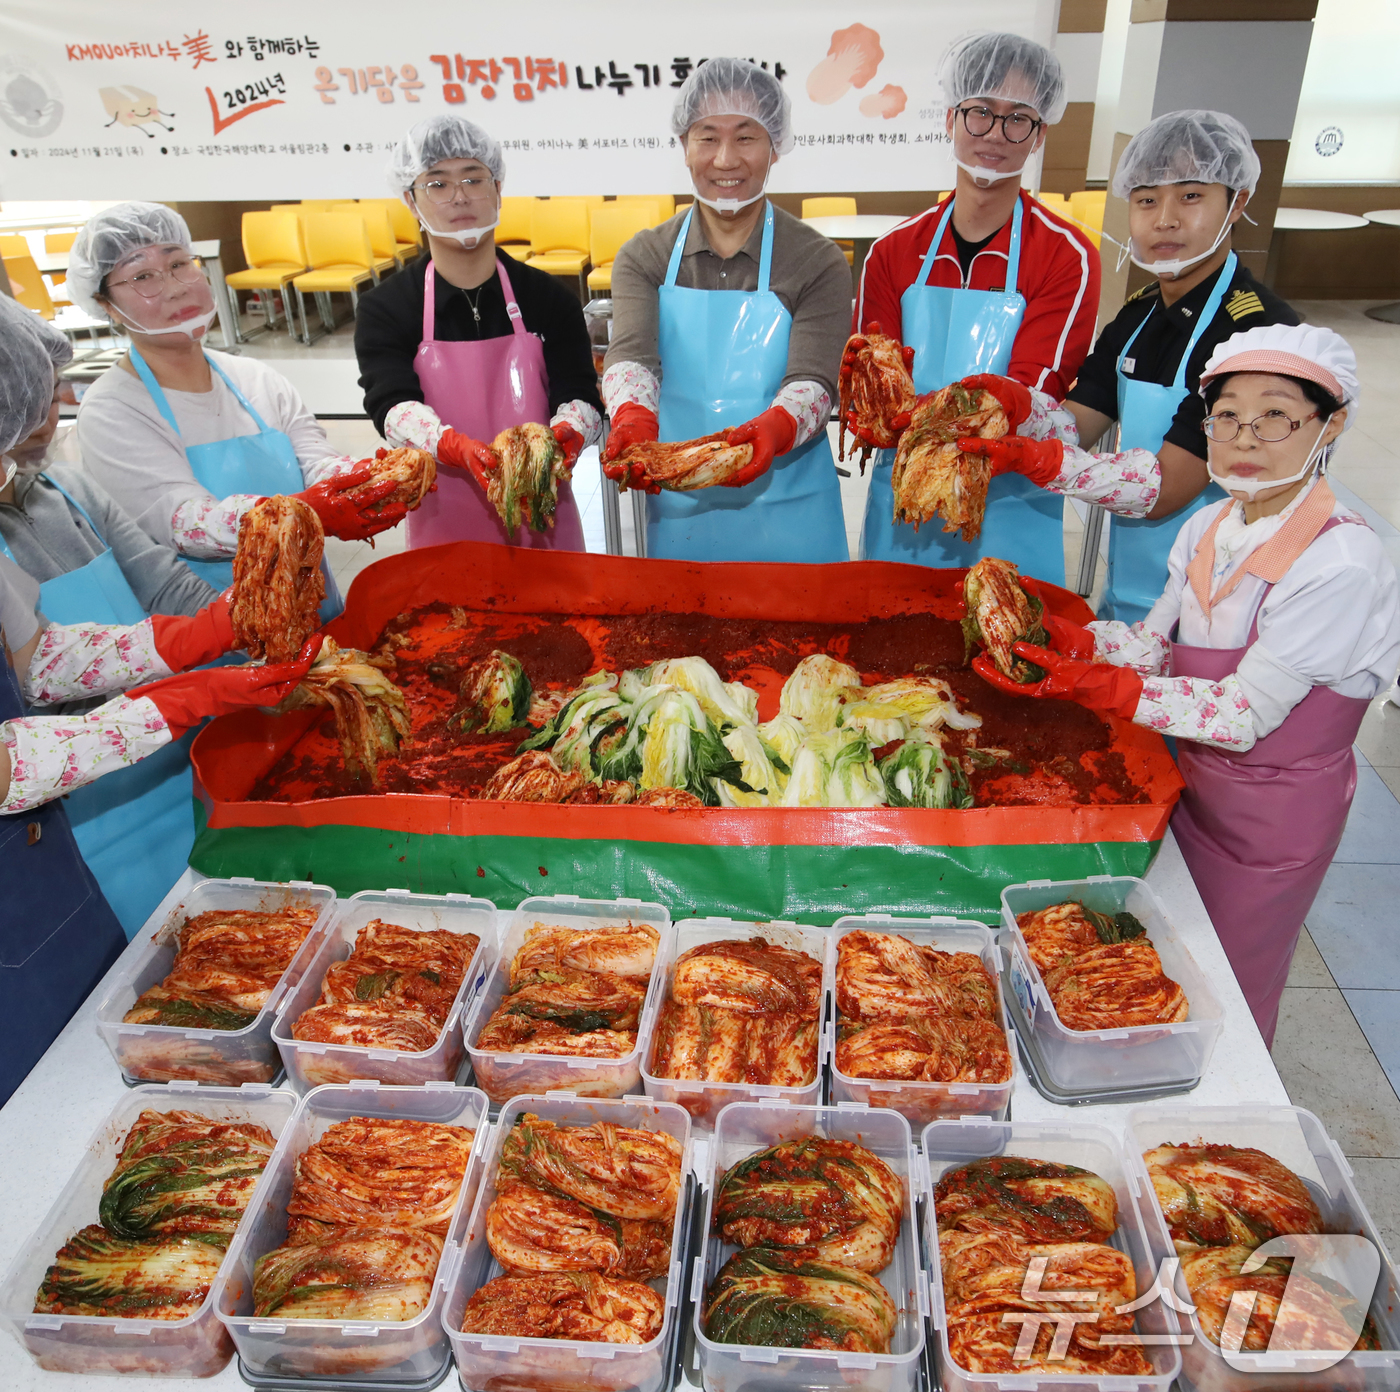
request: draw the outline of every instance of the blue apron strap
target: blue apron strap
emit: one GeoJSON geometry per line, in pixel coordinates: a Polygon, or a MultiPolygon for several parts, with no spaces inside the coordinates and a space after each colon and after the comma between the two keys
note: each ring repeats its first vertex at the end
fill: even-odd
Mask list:
{"type": "Polygon", "coordinates": [[[1184,391],[1187,366],[1198,341],[1218,311],[1226,290],[1233,279],[1238,264],[1236,254],[1231,250],[1222,266],[1215,285],[1199,316],[1194,332],[1180,360],[1173,383],[1174,387],[1184,391]]]}
{"type": "Polygon", "coordinates": [[[950,198],[947,206],[938,223],[937,228],[919,272],[913,284],[918,287],[922,287],[926,284],[952,214],[954,199],[950,198]]]}
{"type": "Polygon", "coordinates": [[[763,235],[762,234],[759,274],[758,293],[765,293],[769,291],[774,225],[773,205],[766,201],[763,235]]]}
{"type": "Polygon", "coordinates": [[[206,354],[206,359],[213,370],[221,377],[232,393],[257,426],[260,433],[269,433],[269,428],[247,399],[218,364],[206,354]]]}
{"type": "Polygon", "coordinates": [[[140,379],[146,387],[161,414],[180,439],[180,431],[172,410],[163,390],[135,346],[129,348],[129,357],[140,379]]]}
{"type": "Polygon", "coordinates": [[[1004,289],[1007,294],[1016,293],[1020,259],[1023,206],[1023,199],[1018,196],[1013,213],[1011,237],[1007,263],[1006,279],[1004,289]]]}
{"type": "Polygon", "coordinates": [[[8,560],[16,564],[15,558],[2,533],[0,533],[0,549],[8,560]]]}
{"type": "Polygon", "coordinates": [[[105,549],[110,549],[103,536],[88,513],[77,500],[54,479],[44,476],[41,481],[55,488],[72,507],[82,516],[105,549]]]}
{"type": "Polygon", "coordinates": [[[666,277],[663,284],[670,287],[675,285],[680,264],[694,212],[695,205],[693,201],[681,226],[669,260],[666,277]]]}
{"type": "Polygon", "coordinates": [[[1125,357],[1131,349],[1133,344],[1147,322],[1155,311],[1156,303],[1154,302],[1149,308],[1148,314],[1142,320],[1124,345],[1115,364],[1115,369],[1118,374],[1122,375],[1122,365],[1125,357]]]}

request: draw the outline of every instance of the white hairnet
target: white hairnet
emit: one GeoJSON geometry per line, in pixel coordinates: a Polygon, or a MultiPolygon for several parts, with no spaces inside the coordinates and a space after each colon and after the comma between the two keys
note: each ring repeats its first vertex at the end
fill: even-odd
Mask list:
{"type": "Polygon", "coordinates": [[[712,58],[695,69],[687,79],[677,95],[672,114],[672,132],[682,142],[690,128],[699,120],[718,115],[735,115],[751,117],[763,125],[769,135],[776,155],[787,155],[794,146],[791,123],[791,102],[777,78],[752,62],[736,58],[712,58]]]}
{"type": "Polygon", "coordinates": [[[409,189],[417,177],[442,160],[455,159],[473,159],[483,164],[497,182],[504,179],[505,167],[501,148],[498,142],[473,122],[453,113],[431,117],[414,125],[396,144],[391,154],[386,173],[391,188],[397,196],[409,189]]]}
{"type": "Polygon", "coordinates": [[[1007,32],[974,32],[954,40],[942,59],[938,77],[949,108],[973,98],[992,98],[1022,102],[1031,106],[1047,124],[1056,124],[1064,114],[1067,103],[1063,74],[1057,55],[1042,45],[1020,35],[1007,32]]]}
{"type": "Polygon", "coordinates": [[[7,295],[0,293],[0,454],[6,453],[35,430],[47,416],[51,407],[56,370],[72,358],[72,347],[64,335],[53,329],[36,314],[7,295]]]}
{"type": "Polygon", "coordinates": [[[1245,189],[1253,194],[1260,175],[1260,162],[1247,131],[1237,119],[1225,113],[1206,110],[1186,110],[1160,115],[1136,134],[1122,152],[1110,188],[1115,197],[1126,200],[1134,188],[1188,182],[1219,183],[1234,191],[1245,189]]]}
{"type": "Polygon", "coordinates": [[[187,224],[180,214],[162,204],[132,201],[115,205],[93,216],[83,225],[69,253],[65,276],[68,298],[91,316],[101,317],[106,313],[95,297],[105,277],[128,256],[147,247],[171,245],[191,247],[191,238],[187,224]]]}
{"type": "Polygon", "coordinates": [[[1210,381],[1232,373],[1254,371],[1301,378],[1317,383],[1349,408],[1344,430],[1354,425],[1359,393],[1359,380],[1356,356],[1348,341],[1331,329],[1313,324],[1262,326],[1232,335],[1215,348],[1201,375],[1198,390],[1203,397],[1210,381]]]}

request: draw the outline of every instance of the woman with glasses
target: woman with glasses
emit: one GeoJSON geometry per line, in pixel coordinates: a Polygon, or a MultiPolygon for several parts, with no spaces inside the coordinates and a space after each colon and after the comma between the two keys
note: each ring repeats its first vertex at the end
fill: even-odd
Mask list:
{"type": "MultiPolygon", "coordinates": [[[[266,361],[208,351],[202,341],[217,311],[183,217],[164,205],[129,201],[106,209],[85,223],[68,255],[67,286],[74,303],[95,317],[107,316],[126,333],[130,345],[126,355],[87,390],[78,411],[77,434],[85,468],[153,540],[178,552],[198,575],[219,590],[230,585],[240,518],[261,496],[295,494],[317,512],[328,535],[360,540],[396,524],[406,513],[398,504],[371,511],[375,499],[391,490],[387,483],[356,505],[344,496],[346,489],[369,480],[369,473],[335,451],[291,384],[266,361]]],[[[338,610],[339,598],[327,569],[328,617],[338,610]]]]}
{"type": "Polygon", "coordinates": [[[383,283],[360,302],[355,341],[366,410],[391,446],[411,445],[431,452],[447,470],[438,475],[439,487],[408,519],[410,547],[466,540],[563,550],[584,550],[582,523],[569,484],[561,484],[553,529],[540,533],[523,524],[510,536],[486,495],[487,472],[496,466],[489,444],[501,430],[530,422],[550,425],[570,464],[601,435],[601,404],[587,329],[578,299],[559,279],[498,252],[492,234],[499,221],[504,162],[499,144],[475,124],[452,114],[420,121],[399,141],[389,161],[388,179],[427,233],[429,259],[383,283]]]}
{"type": "Polygon", "coordinates": [[[1188,517],[1172,546],[1165,589],[1141,623],[1102,620],[1083,628],[1056,619],[1050,625],[1050,649],[1017,643],[1016,650],[1047,672],[1040,683],[1020,687],[979,657],[974,664],[986,679],[1014,694],[1069,699],[1177,738],[1185,788],[1171,826],[1262,1034],[1271,1043],[1293,947],[1344,829],[1357,780],[1352,745],[1369,703],[1392,679],[1400,658],[1400,586],[1382,544],[1364,520],[1338,503],[1325,477],[1335,441],[1356,419],[1358,388],[1355,355],[1343,338],[1323,327],[1278,325],[1235,334],[1214,351],[1200,378],[1209,475],[1229,497],[1188,517]]]}
{"type": "MultiPolygon", "coordinates": [[[[1035,42],[1010,33],[977,33],[955,41],[943,59],[940,75],[957,172],[956,189],[940,204],[875,241],[864,267],[853,319],[857,334],[873,324],[915,350],[912,373],[917,391],[926,394],[963,379],[999,397],[1013,431],[1031,414],[1031,388],[1052,405],[1064,397],[1090,347],[1099,299],[1099,256],[1084,232],[1054,215],[1020,188],[1021,176],[1067,106],[1063,78],[1056,55],[1035,42]]],[[[1023,572],[1063,583],[1063,501],[1011,470],[992,479],[981,537],[971,545],[934,527],[894,522],[891,476],[894,451],[879,454],[869,489],[861,545],[861,558],[904,561],[933,566],[968,566],[985,554],[1013,560],[1023,572]]]]}

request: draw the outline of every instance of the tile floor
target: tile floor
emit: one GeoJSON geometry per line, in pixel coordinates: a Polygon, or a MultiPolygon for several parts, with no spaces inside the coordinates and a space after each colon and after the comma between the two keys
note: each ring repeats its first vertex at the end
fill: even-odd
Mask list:
{"type": "MultiPolygon", "coordinates": [[[[1358,790],[1343,842],[1311,913],[1290,973],[1273,1053],[1291,1100],[1319,1115],[1352,1164],[1358,1186],[1393,1251],[1400,1252],[1400,937],[1395,906],[1400,900],[1400,709],[1380,697],[1372,704],[1357,742],[1358,790]]],[[[1400,328],[1368,319],[1362,302],[1303,302],[1296,306],[1308,321],[1337,329],[1357,350],[1363,394],[1357,421],[1347,433],[1331,475],[1335,492],[1364,515],[1383,539],[1391,558],[1400,569],[1400,403],[1392,384],[1400,377],[1400,328]]],[[[258,356],[315,358],[353,355],[348,326],[308,348],[280,336],[262,336],[244,348],[258,356]]],[[[603,551],[600,478],[595,459],[581,460],[576,485],[590,550],[603,551]]],[[[402,547],[402,537],[391,532],[372,553],[366,544],[327,543],[342,590],[367,563],[402,547]]],[[[841,487],[852,554],[856,553],[868,482],[854,465],[841,487]]],[[[346,453],[366,454],[380,442],[367,421],[328,421],[328,435],[346,453]]],[[[1067,579],[1074,584],[1083,534],[1082,521],[1068,508],[1065,526],[1067,579]]],[[[631,506],[626,498],[621,509],[625,553],[635,554],[631,506]]]]}

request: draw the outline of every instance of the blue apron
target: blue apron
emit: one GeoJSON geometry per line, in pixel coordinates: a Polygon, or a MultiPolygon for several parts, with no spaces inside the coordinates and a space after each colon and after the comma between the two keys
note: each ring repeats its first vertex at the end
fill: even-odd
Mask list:
{"type": "MultiPolygon", "coordinates": [[[[757,292],[688,290],[675,285],[693,213],[688,213],[673,248],[665,281],[658,289],[659,321],[658,347],[663,373],[658,413],[661,441],[685,441],[744,423],[770,408],[786,374],[792,317],[777,295],[769,291],[774,216],[771,202],[765,212],[757,292]]],[[[647,555],[653,557],[708,561],[833,562],[849,560],[838,477],[825,428],[806,443],[777,458],[766,473],[741,489],[713,487],[693,492],[665,492],[647,499],[647,555]]]]}
{"type": "MultiPolygon", "coordinates": [[[[62,800],[56,799],[34,810],[0,815],[0,1073],[0,1105],[8,1099],[123,950],[125,941],[122,930],[77,848],[62,800]]],[[[25,715],[16,675],[7,658],[0,663],[0,722],[25,715]]]]}
{"type": "MultiPolygon", "coordinates": [[[[183,448],[195,479],[220,501],[236,493],[263,497],[299,493],[305,486],[299,462],[290,438],[283,432],[269,428],[250,403],[211,357],[208,364],[222,379],[255,424],[258,432],[183,448]]],[[[232,585],[232,560],[203,560],[181,557],[190,568],[220,593],[232,585]]],[[[165,420],[179,437],[179,428],[165,394],[134,346],[129,349],[132,362],[165,420]]],[[[323,624],[340,614],[344,606],[327,561],[321,564],[325,581],[325,599],[319,610],[323,624]]]]}
{"type": "MultiPolygon", "coordinates": [[[[1108,564],[1105,587],[1097,617],[1131,624],[1145,618],[1167,586],[1169,552],[1184,523],[1196,511],[1228,496],[1211,482],[1195,499],[1167,516],[1150,520],[1111,516],[1108,564]]],[[[1181,402],[1189,392],[1185,381],[1187,366],[1198,341],[1217,313],[1237,268],[1237,257],[1231,252],[1220,270],[1217,281],[1200,314],[1193,334],[1183,353],[1170,386],[1127,378],[1123,365],[1138,335],[1156,308],[1155,304],[1126,343],[1116,363],[1118,417],[1120,425],[1120,449],[1141,448],[1157,453],[1181,402]]]]}
{"type": "MultiPolygon", "coordinates": [[[[983,527],[976,543],[965,544],[957,533],[944,533],[938,518],[919,527],[893,521],[892,469],[895,450],[881,450],[873,467],[859,550],[863,559],[892,560],[939,567],[968,567],[985,555],[1014,561],[1023,573],[1064,584],[1063,498],[1039,488],[1018,473],[1001,474],[990,481],[983,527]]],[[[925,395],[967,376],[986,373],[1006,374],[1027,301],[1017,291],[1024,201],[1019,196],[1013,213],[1004,292],[926,285],[952,216],[954,199],[948,201],[917,277],[901,296],[903,342],[916,350],[912,373],[916,390],[925,395]]]]}
{"type": "MultiPolygon", "coordinates": [[[[129,939],[134,936],[185,868],[195,835],[192,782],[188,753],[193,731],[135,764],[113,772],[66,795],[66,808],[75,841],[129,939]]],[[[41,584],[39,608],[52,623],[137,624],[148,616],[86,510],[54,480],[45,478],[39,484],[54,487],[87,523],[106,549],[85,565],[41,584]]],[[[9,547],[0,536],[0,548],[13,560],[9,547]]]]}

